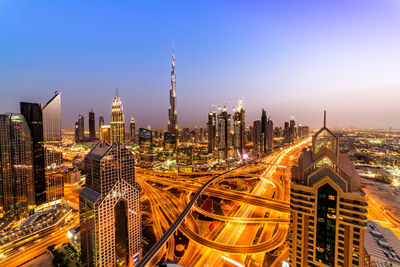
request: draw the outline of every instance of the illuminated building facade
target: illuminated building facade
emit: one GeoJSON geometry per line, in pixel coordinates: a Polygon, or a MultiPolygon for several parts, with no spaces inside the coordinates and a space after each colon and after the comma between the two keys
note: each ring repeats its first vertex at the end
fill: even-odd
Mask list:
{"type": "Polygon", "coordinates": [[[111,143],[117,142],[124,143],[125,143],[125,124],[124,119],[123,108],[122,103],[118,95],[113,98],[112,106],[111,121],[111,143]]]}
{"type": "Polygon", "coordinates": [[[272,150],[273,148],[273,122],[271,118],[268,118],[266,128],[266,138],[267,148],[268,150],[272,150]]]}
{"type": "Polygon", "coordinates": [[[100,129],[100,140],[109,143],[107,144],[111,144],[111,126],[109,125],[102,125],[100,129]]]}
{"type": "Polygon", "coordinates": [[[183,147],[178,149],[177,152],[177,163],[181,165],[191,165],[193,161],[193,148],[189,146],[190,147],[183,147]]]}
{"type": "Polygon", "coordinates": [[[241,159],[242,155],[244,154],[245,144],[245,113],[244,109],[240,106],[238,108],[234,110],[233,122],[234,132],[233,140],[234,142],[234,153],[235,159],[241,159]]]}
{"type": "Polygon", "coordinates": [[[319,130],[313,137],[311,150],[304,149],[298,163],[298,175],[292,178],[290,206],[291,210],[290,227],[290,258],[291,266],[364,266],[365,253],[364,246],[364,232],[367,220],[367,198],[360,188],[360,179],[353,165],[346,154],[339,152],[339,138],[327,128],[324,122],[324,127],[319,130]]]}
{"type": "Polygon", "coordinates": [[[309,127],[307,126],[302,126],[301,131],[301,137],[303,138],[307,138],[309,135],[309,127]]]}
{"type": "Polygon", "coordinates": [[[266,135],[267,127],[267,115],[265,110],[263,109],[262,108],[261,125],[261,143],[262,151],[261,151],[264,155],[267,151],[267,133],[266,135]]]}
{"type": "Polygon", "coordinates": [[[95,121],[95,115],[92,109],[89,113],[89,136],[90,140],[95,140],[96,138],[95,121]]]}
{"type": "Polygon", "coordinates": [[[294,141],[296,136],[296,126],[295,122],[294,117],[291,117],[289,124],[289,142],[291,145],[294,141]]]}
{"type": "Polygon", "coordinates": [[[30,211],[34,209],[35,203],[35,189],[33,163],[33,151],[30,130],[23,116],[18,114],[6,114],[0,116],[0,206],[0,217],[9,220],[17,220],[23,217],[28,217],[30,211]]]}
{"type": "Polygon", "coordinates": [[[283,131],[284,143],[289,144],[290,142],[290,135],[289,126],[289,122],[284,122],[284,127],[283,131]]]}
{"type": "Polygon", "coordinates": [[[80,243],[81,245],[80,234],[80,226],[75,227],[68,230],[67,235],[70,244],[79,254],[81,250],[80,243]]]}
{"type": "Polygon", "coordinates": [[[99,116],[99,133],[101,128],[104,124],[104,118],[101,116],[99,116]]]}
{"type": "Polygon", "coordinates": [[[139,147],[142,151],[147,152],[151,152],[153,148],[153,133],[151,130],[144,128],[139,128],[139,147]]]}
{"type": "Polygon", "coordinates": [[[130,122],[130,141],[131,143],[135,143],[136,141],[136,134],[135,121],[133,117],[131,117],[130,122]]]}
{"type": "Polygon", "coordinates": [[[25,119],[30,130],[31,137],[32,141],[33,155],[33,163],[34,177],[35,205],[40,206],[46,202],[46,192],[45,165],[44,151],[43,140],[43,127],[42,110],[41,105],[37,103],[21,102],[20,105],[21,115],[23,115],[25,119]]]}
{"type": "Polygon", "coordinates": [[[84,118],[83,116],[79,114],[78,120],[75,124],[75,142],[81,142],[85,141],[84,128],[84,118]]]}
{"type": "Polygon", "coordinates": [[[63,159],[61,145],[62,147],[61,124],[61,92],[56,92],[53,98],[48,101],[42,108],[44,141],[45,161],[46,192],[47,205],[51,205],[60,202],[64,192],[63,177],[63,159]]]}
{"type": "Polygon", "coordinates": [[[163,147],[164,151],[169,151],[171,152],[176,150],[176,146],[177,144],[176,140],[176,136],[168,132],[165,132],[164,134],[163,143],[163,147]]]}
{"type": "Polygon", "coordinates": [[[122,144],[116,141],[111,145],[100,141],[89,153],[85,159],[86,185],[81,191],[79,200],[80,212],[81,262],[87,266],[132,266],[139,258],[141,246],[140,189],[135,180],[134,155],[122,144]]]}
{"type": "Polygon", "coordinates": [[[253,138],[252,136],[253,142],[253,156],[255,157],[259,157],[262,153],[262,140],[261,125],[261,121],[259,120],[257,120],[253,122],[252,133],[253,131],[253,138]]]}
{"type": "Polygon", "coordinates": [[[229,150],[231,142],[230,133],[230,125],[231,115],[227,113],[226,107],[225,109],[218,114],[218,135],[217,139],[218,155],[218,159],[221,160],[227,160],[228,158],[229,150]]]}
{"type": "Polygon", "coordinates": [[[169,132],[177,137],[178,135],[177,114],[177,110],[176,89],[176,85],[175,64],[175,60],[174,49],[172,52],[172,59],[171,78],[170,99],[170,104],[168,114],[168,132],[169,132]]]}

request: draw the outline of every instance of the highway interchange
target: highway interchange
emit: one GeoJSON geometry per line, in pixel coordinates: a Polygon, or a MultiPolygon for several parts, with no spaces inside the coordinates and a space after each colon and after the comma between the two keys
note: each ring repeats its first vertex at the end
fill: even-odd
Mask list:
{"type": "MultiPolygon", "coordinates": [[[[148,200],[150,204],[150,211],[145,215],[151,218],[153,232],[156,240],[160,240],[170,227],[182,213],[198,190],[209,180],[218,176],[202,193],[202,197],[218,198],[230,202],[232,207],[223,214],[219,214],[202,209],[199,202],[195,201],[180,224],[177,231],[171,231],[180,234],[167,239],[167,245],[162,247],[146,266],[154,266],[161,260],[170,259],[184,266],[276,266],[281,265],[281,259],[288,259],[288,247],[285,243],[289,227],[289,196],[291,173],[291,166],[295,165],[303,147],[309,145],[310,140],[308,139],[299,143],[274,152],[255,164],[249,164],[225,174],[221,171],[217,172],[187,173],[182,174],[154,171],[137,168],[136,173],[136,180],[142,188],[142,199],[148,200]],[[244,185],[248,181],[253,182],[252,186],[246,186],[244,191],[235,190],[223,186],[224,182],[241,181],[244,185]],[[180,242],[181,236],[185,236],[189,241],[184,247],[180,242]],[[199,220],[200,213],[203,217],[212,218],[208,221],[199,220]],[[177,258],[176,254],[177,249],[185,252],[177,258]]],[[[18,266],[47,251],[47,247],[53,244],[57,245],[68,242],[66,234],[69,229],[79,225],[79,216],[76,212],[73,219],[66,225],[49,234],[38,237],[6,257],[0,258],[0,266],[18,266]]],[[[400,237],[400,223],[387,213],[386,209],[370,198],[369,203],[369,219],[380,222],[383,226],[391,228],[394,233],[400,237]]],[[[73,206],[78,206],[78,192],[76,187],[66,189],[65,201],[73,206]]]]}
{"type": "MultiPolygon", "coordinates": [[[[174,254],[175,238],[167,238],[168,245],[159,249],[159,253],[150,261],[149,266],[153,266],[165,256],[183,266],[215,266],[232,265],[232,261],[245,265],[261,266],[264,262],[276,257],[269,254],[282,246],[286,239],[289,227],[289,194],[291,169],[287,167],[294,164],[303,147],[309,143],[309,139],[283,149],[263,158],[261,162],[247,165],[224,174],[220,174],[201,194],[235,202],[234,206],[228,214],[213,214],[203,210],[196,204],[190,206],[185,219],[178,228],[190,241],[182,258],[174,254]],[[243,177],[257,182],[249,192],[240,192],[218,186],[217,181],[237,179],[237,177],[243,177]],[[214,220],[216,227],[210,231],[205,225],[211,222],[196,220],[196,213],[200,213],[214,220]]],[[[138,170],[136,179],[143,189],[143,194],[149,198],[153,215],[153,226],[156,238],[161,239],[162,235],[179,216],[193,198],[194,194],[207,181],[213,178],[212,174],[195,178],[169,176],[162,173],[138,170]],[[178,189],[173,194],[171,189],[178,189]]]]}

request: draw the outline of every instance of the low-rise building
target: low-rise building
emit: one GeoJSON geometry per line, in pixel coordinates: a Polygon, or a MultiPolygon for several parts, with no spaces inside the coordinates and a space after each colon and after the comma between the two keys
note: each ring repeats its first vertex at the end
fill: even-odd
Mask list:
{"type": "Polygon", "coordinates": [[[367,258],[367,266],[379,267],[400,266],[400,241],[394,233],[388,228],[381,226],[378,222],[368,221],[367,224],[367,228],[364,232],[364,246],[367,258]]]}

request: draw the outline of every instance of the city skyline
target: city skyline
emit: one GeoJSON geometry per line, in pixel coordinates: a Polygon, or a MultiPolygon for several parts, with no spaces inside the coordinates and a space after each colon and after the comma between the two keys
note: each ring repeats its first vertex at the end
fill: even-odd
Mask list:
{"type": "Polygon", "coordinates": [[[205,127],[211,104],[227,105],[230,112],[236,101],[242,98],[248,126],[259,117],[259,109],[264,108],[278,126],[294,115],[298,123],[317,128],[320,122],[317,115],[323,110],[328,110],[331,127],[386,128],[399,128],[400,120],[396,115],[400,81],[395,70],[399,68],[400,54],[397,48],[400,41],[398,31],[400,6],[393,1],[351,1],[344,3],[320,3],[312,1],[306,4],[254,2],[250,5],[229,5],[226,1],[215,4],[205,2],[174,6],[167,2],[161,2],[156,6],[144,3],[111,5],[99,3],[94,13],[87,4],[47,6],[40,2],[34,3],[5,1],[0,5],[0,27],[5,30],[0,33],[0,90],[10,101],[1,101],[0,113],[18,112],[18,103],[22,101],[39,101],[57,90],[63,92],[62,127],[72,129],[78,114],[87,114],[92,107],[97,117],[104,116],[106,122],[110,122],[111,98],[117,85],[120,89],[121,100],[125,105],[125,116],[134,116],[138,127],[167,128],[168,92],[170,88],[170,60],[172,40],[175,44],[179,127],[205,127]],[[110,18],[103,22],[104,15],[110,18]],[[156,20],[149,19],[154,15],[156,20]]]}
{"type": "Polygon", "coordinates": [[[152,0],[141,2],[71,1],[60,2],[3,0],[0,6],[0,266],[110,266],[133,267],[160,266],[292,266],[400,266],[400,120],[399,116],[400,78],[396,71],[400,68],[400,4],[399,0],[297,1],[194,1],[184,2],[152,0]]]}

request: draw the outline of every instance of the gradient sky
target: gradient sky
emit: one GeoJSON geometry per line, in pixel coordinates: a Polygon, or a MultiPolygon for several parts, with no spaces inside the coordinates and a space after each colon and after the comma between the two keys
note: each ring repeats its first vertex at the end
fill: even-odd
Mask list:
{"type": "Polygon", "coordinates": [[[328,109],[328,126],[387,128],[389,126],[400,129],[400,1],[395,0],[269,1],[88,1],[32,1],[0,0],[0,113],[19,112],[19,101],[46,102],[56,90],[62,91],[63,126],[71,128],[79,113],[84,114],[87,124],[88,110],[93,108],[97,116],[102,115],[109,121],[112,98],[117,85],[127,120],[132,114],[140,126],[166,127],[169,98],[172,39],[175,44],[179,126],[205,126],[210,104],[226,104],[231,108],[237,100],[243,99],[248,125],[260,116],[262,107],[271,115],[276,126],[293,115],[299,123],[317,127],[322,124],[322,110],[328,109]]]}

